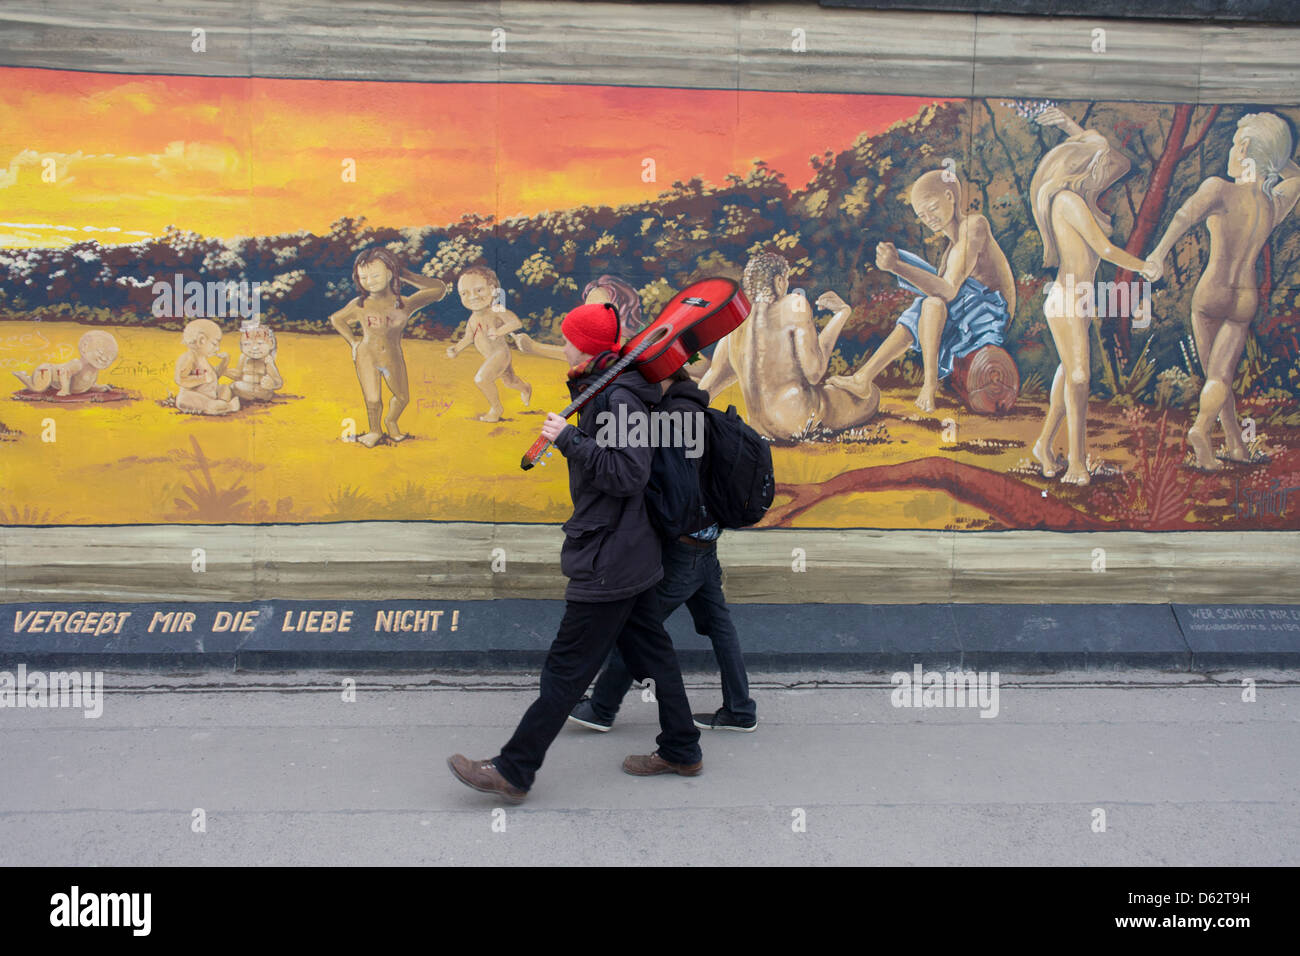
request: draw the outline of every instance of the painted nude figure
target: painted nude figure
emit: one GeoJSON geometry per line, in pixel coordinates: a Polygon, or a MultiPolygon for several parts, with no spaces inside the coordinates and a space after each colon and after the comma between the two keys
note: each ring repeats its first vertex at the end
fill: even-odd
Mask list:
{"type": "Polygon", "coordinates": [[[175,403],[178,410],[211,415],[224,415],[240,410],[240,398],[233,393],[231,386],[220,383],[220,377],[225,374],[229,359],[228,354],[220,349],[222,332],[218,324],[210,319],[195,319],[187,323],[182,333],[182,340],[187,349],[177,360],[175,368],[175,380],[179,388],[175,403]],[[220,360],[214,369],[209,361],[213,356],[220,360]]]}
{"type": "MultiPolygon", "coordinates": [[[[603,275],[587,284],[583,291],[583,304],[594,304],[611,303],[620,315],[620,342],[625,342],[639,332],[643,325],[641,300],[636,290],[624,280],[616,276],[603,275]]],[[[535,342],[527,333],[519,332],[511,335],[521,353],[535,356],[566,361],[563,346],[535,342]]]]}
{"type": "Polygon", "coordinates": [[[1300,169],[1292,158],[1293,138],[1289,125],[1274,113],[1244,115],[1239,121],[1227,162],[1227,179],[1209,176],[1177,212],[1147,261],[1159,274],[1173,246],[1190,230],[1204,221],[1210,237],[1209,261],[1194,290],[1191,308],[1194,339],[1206,376],[1195,421],[1187,434],[1199,468],[1212,471],[1223,468],[1212,450],[1211,433],[1217,419],[1224,429],[1226,458],[1235,462],[1249,461],[1230,388],[1259,304],[1255,278],[1256,262],[1273,229],[1292,211],[1300,197],[1300,169]]]}
{"type": "Polygon", "coordinates": [[[240,342],[241,356],[233,372],[227,371],[223,373],[225,377],[232,379],[232,391],[243,400],[268,401],[274,397],[275,390],[283,387],[283,380],[276,365],[275,356],[276,344],[274,332],[269,327],[246,323],[241,329],[240,342]]]}
{"type": "Polygon", "coordinates": [[[815,426],[837,431],[861,425],[876,413],[880,393],[865,396],[822,382],[838,337],[852,310],[835,292],[826,292],[817,300],[817,306],[835,312],[825,328],[818,332],[812,311],[802,293],[789,291],[789,263],[778,253],[766,252],[753,257],[744,268],[742,286],[753,307],[747,320],[716,345],[710,367],[699,384],[712,398],[734,381],[739,382],[749,424],[766,437],[777,440],[792,440],[815,426]]]}
{"type": "Polygon", "coordinates": [[[108,368],[118,358],[118,345],[112,334],[103,330],[92,330],[83,334],[78,341],[79,357],[63,363],[40,363],[29,373],[13,371],[28,391],[44,392],[56,385],[58,397],[94,391],[109,391],[111,386],[104,384],[96,384],[98,374],[108,368]]]}
{"type": "Polygon", "coordinates": [[[471,312],[462,339],[447,349],[447,357],[454,358],[472,343],[484,359],[474,379],[475,384],[489,401],[488,411],[476,417],[480,422],[500,422],[504,410],[495,382],[499,377],[506,386],[519,391],[522,403],[527,408],[533,387],[517,375],[512,365],[507,335],[522,328],[523,324],[516,314],[504,307],[497,274],[485,266],[472,266],[464,271],[458,279],[457,288],[463,304],[471,312]]]}
{"type": "Polygon", "coordinates": [[[934,412],[938,381],[952,373],[954,361],[988,344],[1000,345],[1016,306],[1016,292],[1011,266],[993,236],[985,216],[964,211],[961,184],[950,170],[932,170],[917,178],[909,195],[914,212],[926,227],[949,238],[936,273],[922,258],[897,250],[891,242],[876,245],[876,266],[897,276],[903,286],[919,294],[878,349],[854,376],[831,376],[827,382],[858,395],[878,395],[875,378],[910,348],[922,353],[924,379],[915,403],[923,412],[934,412]]]}
{"type": "Polygon", "coordinates": [[[365,447],[372,448],[383,438],[385,427],[391,442],[400,442],[408,436],[399,429],[398,420],[409,401],[408,375],[401,345],[402,335],[412,314],[445,296],[448,287],[441,280],[413,273],[402,266],[396,255],[384,248],[372,248],[359,254],[354,263],[353,278],[361,293],[329,318],[332,325],[349,343],[366,407],[368,430],[355,440],[365,447]],[[383,405],[382,382],[387,382],[391,395],[387,413],[380,422],[383,405]],[[404,298],[401,293],[402,282],[416,287],[418,291],[404,298]],[[354,329],[353,324],[360,327],[360,337],[354,329]]]}
{"type": "Polygon", "coordinates": [[[1049,290],[1045,314],[1060,360],[1054,376],[1045,422],[1032,451],[1047,478],[1055,477],[1063,464],[1052,447],[1063,418],[1067,422],[1068,454],[1063,482],[1085,485],[1090,482],[1086,448],[1086,420],[1090,381],[1090,324],[1096,313],[1095,276],[1101,259],[1154,279],[1157,272],[1107,239],[1112,220],[1098,206],[1098,197],[1129,170],[1131,162],[1096,131],[1083,129],[1054,106],[1036,116],[1037,123],[1061,127],[1069,138],[1043,156],[1029,185],[1034,219],[1042,237],[1045,267],[1057,266],[1056,287],[1049,290]],[[1076,294],[1061,294],[1061,288],[1076,290],[1076,294]]]}

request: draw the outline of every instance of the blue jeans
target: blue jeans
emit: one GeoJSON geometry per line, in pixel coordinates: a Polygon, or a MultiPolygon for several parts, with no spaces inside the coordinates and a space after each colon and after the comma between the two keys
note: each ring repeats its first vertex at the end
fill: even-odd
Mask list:
{"type": "MultiPolygon", "coordinates": [[[[711,639],[720,671],[724,707],[733,717],[745,722],[756,718],[756,705],[749,695],[747,675],[737,633],[731,619],[722,590],[721,569],[717,556],[715,542],[701,548],[678,540],[665,542],[662,559],[664,576],[656,589],[661,608],[660,622],[664,620],[684,602],[694,622],[696,632],[711,639]]],[[[612,721],[634,679],[616,647],[610,655],[608,664],[596,682],[591,701],[594,713],[599,719],[612,721]]]]}

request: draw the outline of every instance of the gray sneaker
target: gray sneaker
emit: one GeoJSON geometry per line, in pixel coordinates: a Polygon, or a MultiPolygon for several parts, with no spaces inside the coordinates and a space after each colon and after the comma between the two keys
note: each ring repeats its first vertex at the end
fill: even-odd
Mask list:
{"type": "Polygon", "coordinates": [[[593,706],[590,701],[590,697],[584,697],[573,709],[567,719],[589,729],[600,732],[607,732],[611,730],[613,725],[613,720],[606,721],[596,716],[593,706]]]}

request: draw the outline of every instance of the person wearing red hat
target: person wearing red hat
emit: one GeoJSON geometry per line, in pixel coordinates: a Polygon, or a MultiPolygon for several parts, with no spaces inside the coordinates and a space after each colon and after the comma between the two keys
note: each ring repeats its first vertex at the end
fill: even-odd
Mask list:
{"type": "MultiPolygon", "coordinates": [[[[694,723],[675,651],[662,623],[657,586],[663,576],[660,542],[647,514],[644,499],[654,448],[596,441],[596,421],[605,410],[621,418],[643,417],[662,394],[659,385],[648,383],[635,368],[623,372],[584,408],[575,425],[550,412],[541,431],[566,457],[573,513],[565,523],[560,567],[567,579],[565,613],[542,670],[540,693],[501,752],[491,760],[471,760],[458,753],[447,760],[453,774],[466,785],[518,804],[526,798],[547,750],[615,645],[634,676],[654,681],[661,727],[654,754],[629,756],[623,763],[623,771],[636,775],[672,773],[693,777],[703,769],[698,730],[694,723]]],[[[582,305],[567,314],[561,325],[571,395],[576,398],[617,359],[620,325],[617,309],[610,303],[582,305]]]]}

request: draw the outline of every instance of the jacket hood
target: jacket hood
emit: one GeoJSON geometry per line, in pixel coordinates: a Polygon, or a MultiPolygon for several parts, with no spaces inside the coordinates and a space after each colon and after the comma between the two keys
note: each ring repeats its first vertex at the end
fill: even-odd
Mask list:
{"type": "Polygon", "coordinates": [[[708,394],[698,387],[694,381],[688,382],[674,382],[664,394],[662,400],[666,401],[670,399],[679,400],[687,400],[699,405],[703,409],[708,409],[710,402],[708,394]]]}
{"type": "Polygon", "coordinates": [[[626,371],[611,383],[610,387],[618,387],[625,388],[631,391],[647,405],[652,405],[660,401],[663,396],[662,389],[658,383],[650,383],[646,381],[639,371],[633,368],[626,371]]]}

